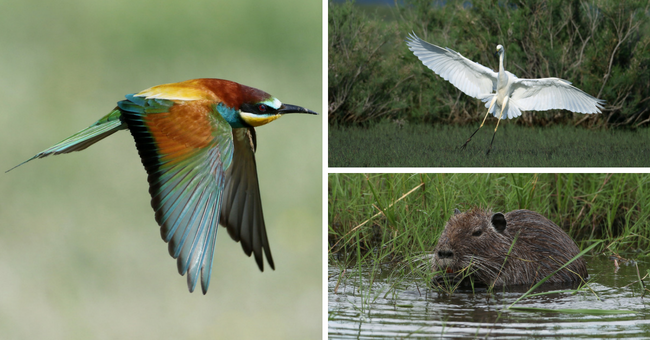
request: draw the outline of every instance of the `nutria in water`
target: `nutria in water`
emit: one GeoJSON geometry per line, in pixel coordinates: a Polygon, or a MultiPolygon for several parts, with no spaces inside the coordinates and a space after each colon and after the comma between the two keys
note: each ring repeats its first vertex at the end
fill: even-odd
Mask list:
{"type": "MultiPolygon", "coordinates": [[[[445,277],[471,265],[470,270],[475,281],[489,285],[500,286],[536,283],[563,265],[579,253],[579,249],[570,237],[558,226],[540,214],[527,210],[517,210],[504,214],[475,208],[462,214],[457,208],[447,223],[434,250],[433,270],[443,270],[445,277]]],[[[588,276],[584,260],[579,258],[547,280],[550,283],[577,281],[588,276]]]]}

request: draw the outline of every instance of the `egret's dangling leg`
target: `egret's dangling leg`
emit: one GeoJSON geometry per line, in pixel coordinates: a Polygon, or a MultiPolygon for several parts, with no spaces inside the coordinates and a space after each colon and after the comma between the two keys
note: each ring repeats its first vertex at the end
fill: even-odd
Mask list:
{"type": "Polygon", "coordinates": [[[463,150],[465,149],[467,144],[469,143],[471,139],[474,135],[484,124],[488,115],[492,109],[492,108],[496,101],[497,97],[496,95],[495,95],[491,102],[487,112],[483,120],[481,125],[472,133],[465,143],[461,146],[461,150],[463,150]]]}
{"type": "Polygon", "coordinates": [[[504,99],[501,109],[501,112],[495,128],[493,136],[490,144],[488,149],[486,153],[486,157],[490,153],[493,141],[497,131],[499,123],[503,116],[503,112],[505,108],[507,105],[509,97],[507,95],[504,99]]]}

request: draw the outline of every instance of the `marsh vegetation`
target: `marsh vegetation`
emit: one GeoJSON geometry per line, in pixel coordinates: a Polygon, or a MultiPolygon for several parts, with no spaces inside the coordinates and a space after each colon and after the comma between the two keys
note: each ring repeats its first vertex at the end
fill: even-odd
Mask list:
{"type": "MultiPolygon", "coordinates": [[[[634,334],[646,334],[650,329],[648,323],[634,324],[635,314],[648,315],[641,296],[648,294],[650,227],[650,175],[646,174],[330,174],[328,192],[328,239],[330,334],[349,335],[352,328],[359,334],[378,334],[387,336],[424,334],[428,336],[445,333],[445,329],[461,334],[474,331],[478,334],[516,334],[526,329],[508,325],[515,319],[525,323],[536,324],[536,316],[526,316],[525,312],[543,313],[548,319],[536,329],[539,334],[558,334],[553,329],[563,313],[579,315],[568,319],[574,321],[587,320],[586,316],[597,316],[605,329],[615,331],[624,328],[634,334]],[[432,289],[431,280],[436,274],[431,267],[431,253],[446,222],[456,208],[463,211],[475,206],[488,207],[495,211],[526,209],[536,211],[552,220],[573,238],[587,260],[590,279],[571,286],[526,286],[513,289],[494,288],[457,291],[458,287],[449,287],[439,290],[432,289]]],[[[576,334],[589,334],[588,327],[574,327],[576,334]]]]}
{"type": "Polygon", "coordinates": [[[329,127],[328,138],[328,166],[334,167],[541,167],[650,167],[650,129],[639,129],[635,131],[615,130],[598,131],[563,125],[544,127],[524,127],[507,121],[501,124],[495,140],[492,153],[486,157],[485,152],[492,137],[493,124],[488,124],[474,136],[465,150],[460,150],[460,146],[474,130],[477,126],[429,125],[401,125],[394,122],[384,122],[376,124],[369,128],[361,127],[329,127]]]}
{"type": "MultiPolygon", "coordinates": [[[[626,149],[635,150],[641,143],[633,132],[639,130],[646,137],[650,119],[650,22],[647,1],[612,1],[584,2],[578,1],[506,2],[497,6],[485,1],[449,1],[442,5],[431,5],[431,1],[405,0],[392,7],[370,8],[349,3],[329,5],[328,92],[331,166],[395,166],[384,150],[399,149],[403,166],[410,166],[417,157],[411,154],[425,151],[414,140],[427,140],[435,147],[425,154],[434,153],[422,166],[478,166],[482,162],[505,166],[594,166],[644,166],[648,163],[636,163],[610,157],[626,149]],[[557,77],[571,81],[573,85],[607,102],[604,113],[588,115],[561,110],[524,112],[522,116],[509,122],[522,129],[513,138],[522,139],[538,134],[537,129],[558,126],[567,127],[564,148],[577,150],[570,155],[559,158],[553,150],[544,149],[545,138],[533,138],[525,145],[521,162],[516,156],[490,163],[472,154],[473,164],[461,164],[465,156],[440,150],[434,145],[448,143],[448,134],[430,136],[448,126],[459,127],[453,146],[461,145],[480,123],[486,110],[480,100],[468,97],[424,66],[407,48],[404,40],[412,30],[425,40],[455,50],[471,60],[496,70],[498,61],[493,55],[495,45],[501,44],[508,48],[507,68],[521,78],[557,77]],[[608,139],[608,133],[617,129],[632,132],[613,145],[614,152],[603,157],[574,156],[583,149],[592,154],[603,150],[594,140],[608,139]],[[395,139],[381,143],[381,148],[367,139],[380,138],[381,130],[392,124],[395,139]],[[351,150],[363,154],[356,159],[372,159],[367,165],[347,161],[344,156],[351,150]],[[539,157],[527,161],[525,155],[533,152],[539,157]],[[404,126],[422,126],[405,131],[404,126]],[[558,158],[548,163],[547,158],[558,158]]],[[[514,145],[500,134],[495,139],[495,150],[505,154],[514,145]]],[[[483,136],[488,142],[473,141],[469,144],[485,152],[491,134],[481,130],[475,138],[483,136]]],[[[496,118],[488,118],[487,129],[495,125],[496,118]]],[[[635,153],[632,158],[649,158],[641,153],[635,153]]]]}

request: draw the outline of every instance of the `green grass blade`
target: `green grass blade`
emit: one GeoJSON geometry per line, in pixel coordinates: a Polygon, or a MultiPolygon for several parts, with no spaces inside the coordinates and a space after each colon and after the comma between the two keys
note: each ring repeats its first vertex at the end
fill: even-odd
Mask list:
{"type": "Polygon", "coordinates": [[[529,296],[531,292],[541,285],[545,282],[556,273],[561,270],[580,257],[596,246],[603,241],[598,241],[588,247],[582,251],[574,257],[569,261],[552,273],[541,280],[520,297],[508,307],[506,309],[513,308],[511,307],[521,300],[529,296]]]}
{"type": "Polygon", "coordinates": [[[623,314],[636,314],[636,311],[624,310],[612,310],[590,309],[549,309],[545,308],[523,307],[510,307],[509,309],[518,311],[531,312],[541,312],[564,313],[577,314],[600,315],[623,314]]]}

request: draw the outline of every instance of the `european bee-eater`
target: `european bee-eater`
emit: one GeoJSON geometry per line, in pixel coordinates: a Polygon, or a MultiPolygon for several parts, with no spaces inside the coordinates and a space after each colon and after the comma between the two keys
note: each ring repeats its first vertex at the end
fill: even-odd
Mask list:
{"type": "Polygon", "coordinates": [[[263,253],[273,270],[274,266],[265,228],[254,155],[256,148],[255,127],[269,123],[288,113],[318,114],[299,106],[284,104],[266,92],[226,80],[205,78],[155,86],[135,94],[126,95],[111,112],[90,126],[36,155],[18,166],[37,158],[82,150],[120,130],[128,129],[134,138],[141,160],[147,172],[155,218],[160,227],[163,240],[168,243],[170,255],[177,260],[178,270],[181,275],[187,274],[188,291],[194,291],[200,271],[202,292],[206,294],[209,284],[218,224],[224,226],[235,241],[240,241],[244,251],[249,257],[253,252],[258,266],[263,271],[263,253]]]}

